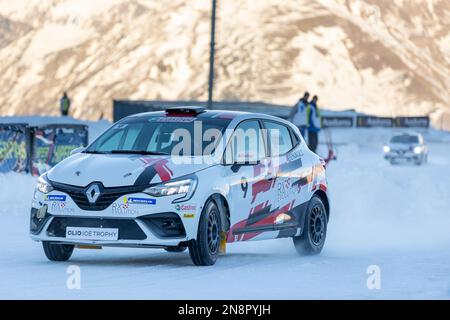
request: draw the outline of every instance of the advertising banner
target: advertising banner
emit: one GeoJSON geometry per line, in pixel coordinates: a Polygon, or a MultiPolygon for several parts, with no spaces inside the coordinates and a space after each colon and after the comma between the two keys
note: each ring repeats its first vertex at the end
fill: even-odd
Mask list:
{"type": "Polygon", "coordinates": [[[429,117],[423,116],[425,117],[397,117],[395,120],[395,126],[397,127],[412,128],[428,128],[430,124],[430,120],[429,117]]]}
{"type": "Polygon", "coordinates": [[[0,124],[0,173],[12,172],[28,172],[29,166],[29,159],[30,141],[29,128],[27,124],[20,123],[16,124],[0,124]]]}
{"type": "Polygon", "coordinates": [[[394,120],[393,118],[385,117],[363,116],[357,116],[357,127],[368,127],[366,128],[375,127],[382,127],[389,128],[394,127],[394,120]]]}
{"type": "Polygon", "coordinates": [[[69,156],[71,151],[79,147],[88,145],[88,130],[86,125],[45,125],[47,126],[32,127],[32,141],[31,164],[31,171],[33,175],[40,175],[47,171],[65,158],[69,156]]]}
{"type": "Polygon", "coordinates": [[[322,119],[322,126],[325,128],[352,128],[353,126],[353,117],[347,116],[323,116],[322,119]]]}

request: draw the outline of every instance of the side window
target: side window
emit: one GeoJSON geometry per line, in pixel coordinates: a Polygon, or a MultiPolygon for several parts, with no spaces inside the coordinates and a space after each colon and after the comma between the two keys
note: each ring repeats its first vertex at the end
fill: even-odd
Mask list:
{"type": "Polygon", "coordinates": [[[237,163],[256,163],[266,157],[266,154],[264,140],[261,128],[257,120],[247,120],[238,125],[230,139],[224,155],[226,164],[237,163]]]}
{"type": "Polygon", "coordinates": [[[291,136],[293,148],[295,147],[300,143],[300,139],[294,131],[290,128],[289,127],[289,131],[291,136]]]}
{"type": "Polygon", "coordinates": [[[287,126],[283,125],[283,124],[271,121],[264,121],[265,128],[267,129],[269,143],[271,152],[271,156],[277,156],[285,154],[293,148],[293,144],[290,131],[287,126]]]}

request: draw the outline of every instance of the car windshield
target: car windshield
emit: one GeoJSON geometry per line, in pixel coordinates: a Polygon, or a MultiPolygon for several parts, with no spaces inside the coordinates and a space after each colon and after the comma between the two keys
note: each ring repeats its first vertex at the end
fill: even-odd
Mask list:
{"type": "Polygon", "coordinates": [[[133,154],[166,155],[187,156],[212,154],[219,140],[218,137],[223,134],[230,121],[229,119],[184,117],[154,116],[156,117],[142,117],[128,118],[117,123],[103,134],[84,151],[85,153],[104,154],[133,154]]]}
{"type": "Polygon", "coordinates": [[[392,143],[400,143],[409,144],[418,143],[419,141],[418,136],[403,135],[401,136],[396,136],[392,137],[391,142],[392,143]]]}

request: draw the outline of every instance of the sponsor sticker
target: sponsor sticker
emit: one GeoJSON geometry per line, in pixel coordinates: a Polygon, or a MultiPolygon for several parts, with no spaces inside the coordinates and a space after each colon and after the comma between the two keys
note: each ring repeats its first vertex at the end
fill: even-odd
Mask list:
{"type": "Polygon", "coordinates": [[[193,213],[186,213],[182,216],[185,218],[194,218],[195,216],[195,214],[193,213]]]}
{"type": "Polygon", "coordinates": [[[300,191],[300,187],[297,183],[295,185],[291,183],[291,178],[288,178],[283,181],[278,183],[277,186],[277,201],[281,201],[289,198],[296,195],[300,191]]]}
{"type": "Polygon", "coordinates": [[[129,125],[127,124],[117,124],[117,125],[112,128],[115,129],[123,129],[127,127],[129,125]]]}
{"type": "Polygon", "coordinates": [[[176,210],[179,211],[195,211],[196,209],[196,205],[194,204],[177,204],[175,207],[176,210]]]}
{"type": "Polygon", "coordinates": [[[107,240],[109,241],[114,240],[118,240],[119,229],[111,228],[96,228],[74,227],[66,227],[66,239],[93,240],[107,240]]]}
{"type": "Polygon", "coordinates": [[[120,204],[122,203],[113,203],[111,209],[112,207],[112,213],[115,214],[134,215],[138,213],[138,211],[139,210],[130,208],[128,203],[120,204]]]}
{"type": "Polygon", "coordinates": [[[156,203],[156,199],[143,198],[129,197],[131,198],[124,197],[124,203],[127,204],[138,204],[151,205],[155,205],[156,203]]]}
{"type": "Polygon", "coordinates": [[[287,154],[287,159],[289,162],[294,161],[302,157],[303,156],[303,152],[301,150],[298,150],[291,152],[287,154]]]}
{"type": "Polygon", "coordinates": [[[150,122],[177,122],[182,123],[191,122],[195,121],[196,118],[192,117],[188,117],[182,116],[184,117],[152,117],[147,120],[150,122]]]}
{"type": "Polygon", "coordinates": [[[70,207],[68,207],[66,202],[53,202],[50,207],[49,210],[51,213],[64,214],[71,214],[75,212],[75,209],[70,207]]]}
{"type": "Polygon", "coordinates": [[[66,195],[48,195],[45,197],[45,201],[66,201],[66,195]]]}

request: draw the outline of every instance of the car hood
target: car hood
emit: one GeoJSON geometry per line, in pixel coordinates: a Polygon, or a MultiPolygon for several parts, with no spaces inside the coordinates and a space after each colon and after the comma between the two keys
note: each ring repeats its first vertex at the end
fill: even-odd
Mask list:
{"type": "Polygon", "coordinates": [[[199,161],[195,157],[183,158],[188,164],[179,162],[180,158],[173,158],[169,156],[152,156],[130,155],[108,154],[94,154],[80,153],[71,156],[58,164],[48,172],[48,178],[52,181],[71,185],[84,187],[95,181],[102,183],[104,187],[112,187],[138,185],[147,185],[153,183],[168,181],[204,169],[212,165],[199,161]]]}

